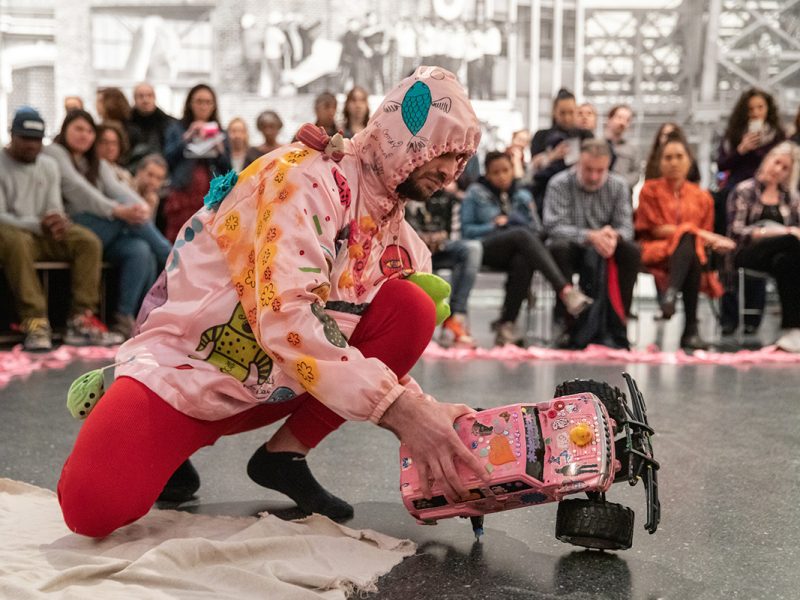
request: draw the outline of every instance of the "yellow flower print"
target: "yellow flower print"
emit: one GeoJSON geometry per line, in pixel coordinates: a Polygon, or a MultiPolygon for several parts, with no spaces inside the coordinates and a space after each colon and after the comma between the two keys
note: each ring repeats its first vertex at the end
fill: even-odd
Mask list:
{"type": "Polygon", "coordinates": [[[263,247],[260,252],[260,262],[261,266],[265,267],[269,265],[274,259],[276,254],[276,248],[273,244],[268,244],[263,247]]]}
{"type": "Polygon", "coordinates": [[[272,226],[267,230],[266,237],[266,242],[273,242],[277,240],[280,234],[280,230],[277,226],[272,226]]]}
{"type": "Polygon", "coordinates": [[[356,259],[360,259],[364,257],[364,250],[361,244],[354,244],[348,248],[348,253],[350,257],[356,259]]]}
{"type": "Polygon", "coordinates": [[[318,384],[319,376],[317,365],[315,359],[309,356],[304,356],[297,360],[295,366],[299,382],[305,389],[310,390],[314,388],[318,384]]]}
{"type": "Polygon", "coordinates": [[[275,298],[276,294],[275,288],[273,283],[269,282],[261,288],[260,295],[260,299],[262,307],[268,307],[272,302],[275,298]]]}
{"type": "Polygon", "coordinates": [[[351,272],[349,270],[343,272],[340,277],[338,283],[338,288],[352,288],[354,285],[354,283],[351,272]]]}
{"type": "Polygon", "coordinates": [[[248,269],[247,274],[246,272],[245,282],[249,287],[254,288],[256,283],[253,269],[248,269]]]}
{"type": "Polygon", "coordinates": [[[285,177],[285,172],[279,170],[275,175],[273,179],[274,183],[282,183],[285,177]]]}
{"type": "Polygon", "coordinates": [[[374,221],[369,215],[365,215],[360,218],[359,223],[359,228],[364,231],[371,232],[377,228],[374,221]]]}
{"type": "Polygon", "coordinates": [[[225,220],[225,228],[229,231],[233,231],[239,228],[239,217],[237,213],[231,213],[225,220]]]}

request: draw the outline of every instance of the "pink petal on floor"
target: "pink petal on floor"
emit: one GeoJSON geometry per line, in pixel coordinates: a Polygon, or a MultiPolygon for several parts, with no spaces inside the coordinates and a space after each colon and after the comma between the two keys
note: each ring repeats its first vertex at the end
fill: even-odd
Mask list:
{"type": "Polygon", "coordinates": [[[112,363],[117,351],[117,347],[78,347],[63,345],[51,352],[40,354],[29,353],[22,350],[22,345],[16,345],[12,350],[0,353],[0,388],[4,387],[14,378],[23,378],[38,370],[49,369],[62,369],[75,360],[106,360],[112,363]]]}

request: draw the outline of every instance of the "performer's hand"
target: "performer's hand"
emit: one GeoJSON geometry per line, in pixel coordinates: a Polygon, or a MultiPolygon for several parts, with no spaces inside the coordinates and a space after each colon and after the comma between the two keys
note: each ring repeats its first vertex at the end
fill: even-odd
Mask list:
{"type": "Polygon", "coordinates": [[[417,468],[421,489],[426,498],[431,498],[431,483],[438,483],[447,498],[454,501],[467,498],[470,492],[462,483],[456,468],[456,460],[469,468],[480,478],[488,483],[488,476],[478,460],[464,445],[452,426],[457,417],[475,411],[466,405],[440,403],[429,396],[408,390],[401,394],[383,415],[379,425],[390,430],[407,446],[417,468]]]}

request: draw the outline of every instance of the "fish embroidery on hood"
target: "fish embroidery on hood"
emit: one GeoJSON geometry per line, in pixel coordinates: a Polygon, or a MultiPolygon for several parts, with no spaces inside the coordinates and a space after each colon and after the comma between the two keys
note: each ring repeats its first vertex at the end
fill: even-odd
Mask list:
{"type": "Polygon", "coordinates": [[[394,112],[400,109],[404,123],[413,136],[408,144],[409,150],[416,152],[425,147],[428,141],[426,137],[417,135],[427,121],[431,106],[449,114],[453,101],[447,96],[434,101],[429,86],[421,81],[416,81],[405,94],[401,104],[394,101],[388,101],[384,107],[384,112],[394,112]]]}

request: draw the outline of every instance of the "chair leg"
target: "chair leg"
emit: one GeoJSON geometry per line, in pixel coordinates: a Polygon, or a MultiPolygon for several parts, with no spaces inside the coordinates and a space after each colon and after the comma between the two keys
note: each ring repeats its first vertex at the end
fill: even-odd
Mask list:
{"type": "Polygon", "coordinates": [[[738,281],[737,300],[738,308],[736,336],[737,342],[741,347],[744,341],[745,318],[744,320],[746,303],[745,298],[745,272],[743,268],[738,268],[738,281]]]}

